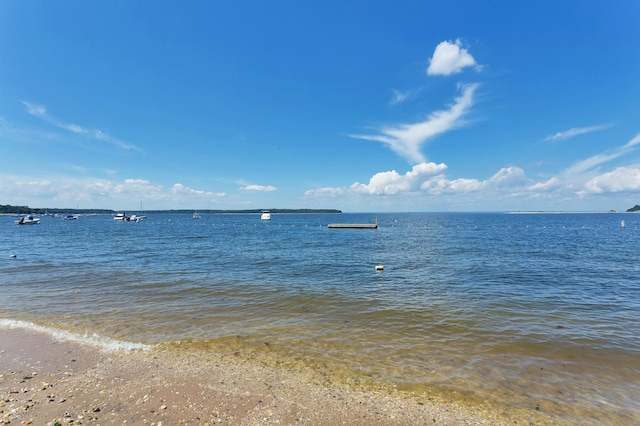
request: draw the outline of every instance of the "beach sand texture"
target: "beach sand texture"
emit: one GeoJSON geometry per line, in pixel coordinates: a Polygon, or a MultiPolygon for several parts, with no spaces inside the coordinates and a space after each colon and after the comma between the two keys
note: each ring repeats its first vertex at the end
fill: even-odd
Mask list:
{"type": "Polygon", "coordinates": [[[503,413],[441,402],[385,391],[367,392],[319,383],[315,377],[297,372],[283,371],[216,354],[201,357],[191,353],[181,354],[160,349],[132,352],[117,351],[111,352],[71,342],[63,342],[44,334],[22,329],[0,329],[0,424],[33,425],[189,425],[225,424],[230,425],[298,424],[319,425],[451,425],[532,424],[528,421],[518,422],[503,413]]]}

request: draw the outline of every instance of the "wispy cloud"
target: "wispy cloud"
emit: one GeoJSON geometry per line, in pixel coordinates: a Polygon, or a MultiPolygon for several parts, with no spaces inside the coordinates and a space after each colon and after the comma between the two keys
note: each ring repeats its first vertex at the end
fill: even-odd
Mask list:
{"type": "Polygon", "coordinates": [[[640,133],[633,138],[626,144],[623,147],[623,149],[627,149],[639,144],[640,144],[640,133]]]}
{"type": "Polygon", "coordinates": [[[606,192],[623,192],[628,191],[637,192],[640,188],[640,166],[634,165],[617,167],[612,170],[603,173],[601,169],[604,164],[635,151],[640,143],[640,134],[638,134],[627,143],[608,153],[604,153],[593,156],[583,160],[573,165],[563,172],[563,177],[565,181],[578,183],[581,188],[577,193],[580,197],[590,194],[600,194],[606,192]]]}
{"type": "Polygon", "coordinates": [[[393,106],[401,104],[414,99],[426,88],[424,87],[417,87],[419,88],[410,89],[405,91],[401,91],[392,89],[392,97],[389,102],[389,105],[393,106]]]}
{"type": "Polygon", "coordinates": [[[269,185],[265,186],[261,185],[250,184],[240,188],[241,190],[248,191],[270,192],[276,191],[279,188],[269,185]]]}
{"type": "Polygon", "coordinates": [[[607,124],[603,125],[593,126],[588,127],[574,128],[564,131],[558,132],[545,138],[545,141],[557,141],[569,139],[579,135],[585,134],[598,131],[603,130],[612,126],[611,124],[607,124]]]}
{"type": "Polygon", "coordinates": [[[640,166],[631,164],[617,167],[606,167],[607,163],[634,152],[640,144],[640,133],[628,142],[610,151],[597,154],[579,161],[545,181],[533,184],[527,189],[533,193],[563,193],[584,197],[589,195],[622,192],[640,192],[640,166]]]}
{"type": "Polygon", "coordinates": [[[53,140],[57,137],[54,133],[30,129],[19,128],[0,116],[0,139],[11,140],[17,142],[28,142],[37,139],[53,140]]]}
{"type": "Polygon", "coordinates": [[[429,115],[425,121],[412,124],[401,124],[380,129],[380,134],[374,135],[353,134],[348,136],[354,138],[382,142],[399,155],[414,163],[421,163],[426,161],[420,150],[421,145],[431,138],[459,127],[464,124],[462,119],[470,110],[474,102],[474,94],[479,84],[461,85],[462,94],[455,99],[455,103],[446,110],[437,111],[429,115]]]}
{"type": "Polygon", "coordinates": [[[28,113],[33,116],[39,118],[48,123],[54,126],[88,138],[109,143],[121,149],[130,150],[135,150],[140,151],[140,149],[134,145],[122,141],[109,135],[101,130],[85,128],[76,124],[70,123],[64,123],[50,116],[47,112],[45,107],[40,105],[34,104],[29,102],[23,101],[28,113]]]}
{"type": "Polygon", "coordinates": [[[393,94],[392,98],[389,103],[391,105],[396,105],[402,103],[408,99],[412,93],[408,92],[402,92],[395,90],[393,90],[393,94]]]}
{"type": "Polygon", "coordinates": [[[208,191],[194,189],[186,186],[180,183],[175,183],[170,191],[174,194],[177,194],[193,196],[210,197],[214,197],[218,198],[220,197],[224,197],[228,194],[222,192],[216,193],[208,191]]]}
{"type": "Polygon", "coordinates": [[[574,176],[582,174],[588,171],[592,171],[601,165],[617,158],[634,150],[636,145],[640,144],[640,133],[624,145],[608,153],[601,153],[580,161],[576,163],[567,169],[564,174],[568,176],[574,176]]]}
{"type": "Polygon", "coordinates": [[[461,47],[462,45],[461,40],[457,39],[455,42],[449,41],[444,41],[437,45],[428,66],[427,71],[427,75],[449,75],[459,73],[466,67],[475,67],[477,71],[481,69],[467,49],[461,47]]]}

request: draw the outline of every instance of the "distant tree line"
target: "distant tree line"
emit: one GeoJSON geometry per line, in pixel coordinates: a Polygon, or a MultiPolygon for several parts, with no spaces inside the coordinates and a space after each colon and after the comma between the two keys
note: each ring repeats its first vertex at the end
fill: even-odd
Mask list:
{"type": "Polygon", "coordinates": [[[640,205],[636,205],[633,207],[628,209],[627,212],[633,212],[640,211],[640,205]]]}
{"type": "MultiPolygon", "coordinates": [[[[32,214],[38,215],[49,214],[66,214],[70,213],[79,214],[115,214],[115,211],[107,209],[87,209],[67,208],[63,209],[57,208],[32,208],[24,206],[0,205],[0,214],[17,214],[21,215],[32,214]]],[[[270,209],[270,213],[342,213],[342,210],[330,209],[270,209]]],[[[243,210],[198,210],[198,212],[203,213],[260,213],[263,209],[247,209],[243,210]]],[[[194,209],[184,209],[182,210],[153,210],[154,213],[193,213],[194,209]]],[[[127,213],[131,211],[124,210],[127,213]]],[[[145,212],[151,212],[149,209],[145,212]]]]}
{"type": "MultiPolygon", "coordinates": [[[[332,209],[281,209],[273,208],[267,210],[271,213],[326,213],[331,214],[342,213],[342,210],[332,209]]],[[[232,210],[204,210],[198,209],[198,213],[207,213],[211,214],[222,213],[231,213],[250,214],[263,212],[266,209],[254,209],[232,210]]],[[[188,210],[183,209],[179,210],[153,210],[157,213],[194,213],[193,209],[188,210]]]]}
{"type": "Polygon", "coordinates": [[[38,215],[49,214],[61,214],[65,213],[88,214],[113,214],[114,210],[102,209],[87,209],[67,208],[63,209],[57,208],[31,208],[27,206],[0,205],[0,214],[17,214],[21,215],[32,214],[38,215]]]}
{"type": "Polygon", "coordinates": [[[32,213],[32,209],[28,208],[30,207],[22,206],[0,205],[0,213],[3,214],[30,214],[32,213]]]}

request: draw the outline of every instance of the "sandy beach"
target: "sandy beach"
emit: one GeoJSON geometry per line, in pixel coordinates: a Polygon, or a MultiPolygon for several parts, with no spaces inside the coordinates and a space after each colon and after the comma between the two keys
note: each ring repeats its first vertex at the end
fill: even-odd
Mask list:
{"type": "Polygon", "coordinates": [[[119,424],[142,425],[209,425],[220,424],[237,425],[290,424],[325,425],[420,425],[426,424],[457,425],[524,424],[499,413],[430,400],[426,398],[385,391],[367,392],[321,383],[314,376],[256,365],[219,354],[209,355],[205,359],[192,353],[184,354],[159,349],[132,352],[103,350],[75,343],[59,341],[47,335],[21,329],[0,329],[0,424],[37,425],[104,425],[119,424]]]}

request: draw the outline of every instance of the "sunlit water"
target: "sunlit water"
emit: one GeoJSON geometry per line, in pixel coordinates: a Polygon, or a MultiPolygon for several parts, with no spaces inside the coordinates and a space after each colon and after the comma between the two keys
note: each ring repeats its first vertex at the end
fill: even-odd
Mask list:
{"type": "Polygon", "coordinates": [[[0,217],[0,318],[90,336],[96,334],[121,341],[192,350],[228,351],[287,369],[311,368],[332,381],[368,387],[392,387],[431,396],[547,413],[578,423],[631,424],[640,421],[640,215],[624,214],[380,214],[378,230],[327,229],[329,222],[375,222],[376,214],[311,215],[273,214],[269,222],[248,214],[203,214],[197,220],[188,215],[153,214],[140,224],[114,221],[111,216],[82,217],[74,222],[45,216],[38,226],[15,226],[15,217],[0,217]]]}

